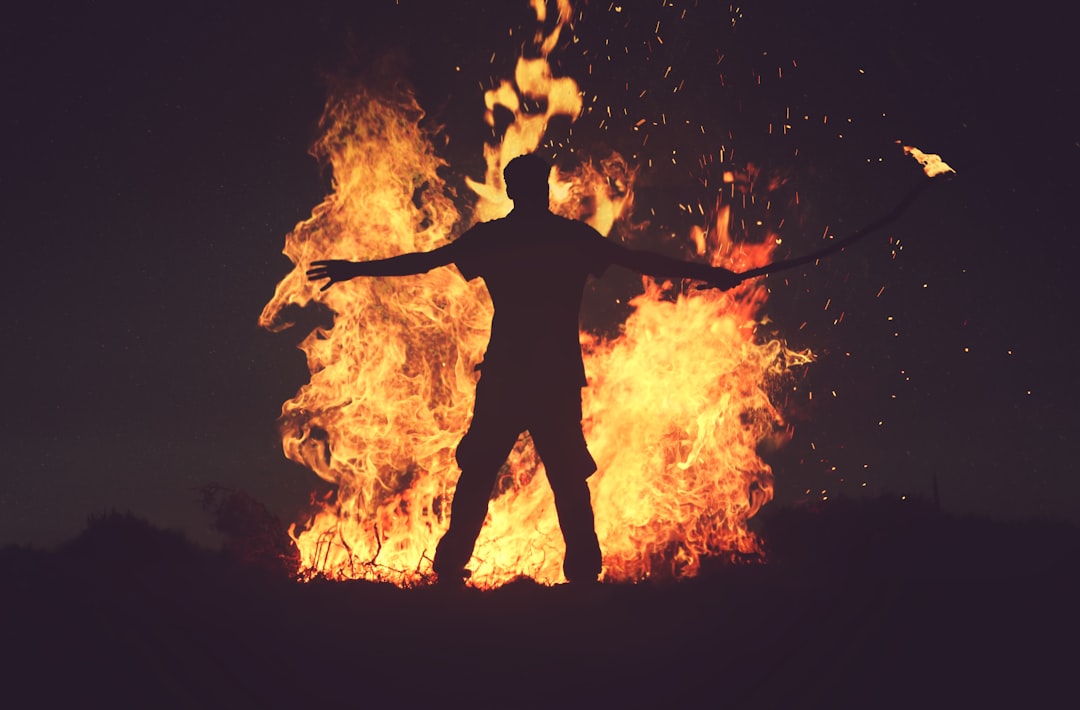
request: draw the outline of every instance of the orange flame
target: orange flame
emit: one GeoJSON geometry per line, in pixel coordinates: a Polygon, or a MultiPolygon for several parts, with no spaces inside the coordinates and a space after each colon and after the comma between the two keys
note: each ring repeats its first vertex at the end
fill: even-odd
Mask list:
{"type": "MultiPolygon", "coordinates": [[[[335,313],[333,328],[317,328],[301,343],[312,378],[283,408],[280,421],[285,454],[337,486],[337,492],[294,537],[302,557],[301,577],[362,578],[414,585],[428,577],[435,545],[448,525],[448,509],[458,471],[452,454],[470,419],[477,365],[486,346],[492,309],[485,289],[448,267],[414,277],[356,280],[321,292],[303,276],[311,261],[330,258],[371,259],[438,247],[450,240],[461,219],[436,168],[443,166],[418,123],[423,113],[411,93],[396,83],[388,87],[370,85],[330,99],[323,115],[324,134],[312,151],[332,166],[335,191],[286,237],[285,253],[297,267],[282,280],[259,320],[272,330],[288,327],[289,308],[321,303],[335,313]]],[[[672,285],[647,282],[616,339],[581,333],[590,387],[584,391],[585,434],[600,470],[590,480],[606,580],[694,575],[704,555],[760,552],[760,543],[746,523],[772,496],[772,472],[755,452],[762,441],[786,430],[782,417],[767,394],[789,365],[809,363],[810,354],[792,352],[777,340],[758,342],[755,319],[768,294],[759,280],[726,293],[699,291],[678,294],[672,285]]],[[[563,544],[543,469],[525,434],[504,468],[471,563],[473,585],[491,588],[525,574],[545,584],[560,582],[563,544]]],[[[505,81],[485,95],[489,115],[500,104],[515,115],[500,145],[485,147],[485,182],[467,181],[479,198],[472,218],[487,220],[509,211],[500,169],[511,158],[537,149],[553,114],[578,115],[583,99],[573,79],[553,76],[546,58],[570,16],[569,4],[562,0],[558,24],[550,35],[536,34],[540,58],[518,60],[513,83],[505,81]],[[543,98],[543,113],[526,113],[521,97],[543,98]]],[[[589,222],[605,235],[632,209],[635,171],[618,154],[551,177],[553,210],[589,222]]],[[[727,231],[728,207],[717,206],[715,223],[690,235],[701,256],[737,271],[768,263],[773,244],[735,245],[727,231]]],[[[542,23],[544,2],[532,2],[542,23]]]]}

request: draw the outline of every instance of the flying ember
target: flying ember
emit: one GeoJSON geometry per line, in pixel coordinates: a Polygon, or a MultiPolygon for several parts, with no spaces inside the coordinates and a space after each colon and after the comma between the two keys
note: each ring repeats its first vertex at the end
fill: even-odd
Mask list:
{"type": "Polygon", "coordinates": [[[928,177],[933,177],[956,172],[953,168],[943,161],[940,155],[934,154],[927,154],[917,148],[910,146],[903,146],[903,150],[906,155],[909,155],[919,163],[928,177]]]}
{"type": "MultiPolygon", "coordinates": [[[[313,260],[377,259],[446,245],[473,223],[503,217],[510,209],[501,170],[511,158],[540,149],[553,116],[580,117],[585,94],[571,77],[555,76],[548,58],[572,17],[568,1],[561,0],[552,30],[539,30],[513,73],[484,94],[487,121],[494,129],[496,111],[513,117],[496,143],[484,146],[487,169],[482,180],[466,180],[476,197],[468,213],[461,213],[439,169],[448,167],[420,126],[423,110],[401,81],[375,81],[329,97],[313,153],[333,168],[333,192],[286,237],[284,252],[294,264],[259,317],[263,328],[286,329],[293,309],[320,303],[334,313],[332,327],[317,327],[300,343],[312,377],[283,407],[280,422],[285,454],[337,487],[311,518],[290,531],[301,555],[300,577],[360,578],[413,586],[429,579],[435,546],[446,528],[458,473],[454,449],[470,423],[476,379],[490,330],[492,305],[481,281],[468,282],[451,266],[412,276],[355,280],[323,292],[304,276],[313,260]]],[[[589,384],[583,391],[584,432],[599,471],[589,478],[605,578],[611,582],[694,575],[703,557],[761,554],[761,542],[746,524],[773,495],[773,472],[757,453],[761,443],[791,436],[774,396],[790,367],[808,364],[813,357],[761,336],[757,327],[768,292],[759,278],[724,293],[643,279],[641,293],[624,295],[633,310],[613,335],[580,332],[589,384]]],[[[471,585],[489,589],[524,575],[548,585],[562,581],[563,541],[544,470],[527,435],[522,435],[502,470],[471,562],[471,585]]],[[[606,236],[632,216],[638,169],[617,153],[590,158],[580,148],[571,156],[556,156],[549,180],[553,212],[587,222],[606,236]]],[[[768,264],[777,239],[736,244],[728,230],[732,207],[718,201],[707,220],[686,236],[686,244],[703,262],[741,272],[768,264]]],[[[544,2],[532,2],[540,27],[545,26],[544,2]]]]}

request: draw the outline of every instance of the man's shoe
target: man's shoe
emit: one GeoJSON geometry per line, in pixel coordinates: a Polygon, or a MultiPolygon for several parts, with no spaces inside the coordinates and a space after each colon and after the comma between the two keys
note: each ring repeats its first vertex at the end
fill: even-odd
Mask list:
{"type": "Polygon", "coordinates": [[[466,582],[471,576],[471,571],[465,568],[456,571],[436,573],[435,584],[441,588],[464,588],[466,582]]]}

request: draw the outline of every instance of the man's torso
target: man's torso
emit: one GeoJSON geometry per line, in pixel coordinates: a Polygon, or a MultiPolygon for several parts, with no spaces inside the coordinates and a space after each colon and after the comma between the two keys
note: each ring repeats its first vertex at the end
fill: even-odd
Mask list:
{"type": "Polygon", "coordinates": [[[546,213],[528,216],[513,213],[506,218],[476,225],[455,242],[454,262],[467,279],[483,277],[494,305],[491,337],[483,366],[483,372],[559,385],[585,386],[579,338],[579,318],[584,285],[590,275],[599,275],[609,263],[606,240],[587,225],[546,213]]]}

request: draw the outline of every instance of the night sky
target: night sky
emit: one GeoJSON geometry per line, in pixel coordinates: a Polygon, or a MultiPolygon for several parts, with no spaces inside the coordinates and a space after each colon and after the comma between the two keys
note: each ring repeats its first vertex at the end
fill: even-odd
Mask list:
{"type": "MultiPolygon", "coordinates": [[[[785,257],[819,248],[826,229],[839,238],[884,213],[923,177],[896,140],[942,155],[958,174],[931,187],[898,223],[823,264],[770,277],[770,326],[793,346],[818,353],[788,410],[797,434],[786,450],[774,455],[778,503],[862,495],[933,498],[953,513],[1080,522],[1080,480],[1072,447],[1078,377],[1074,359],[1072,266],[1080,256],[1069,208],[1075,202],[1080,135],[1072,116],[1076,65],[1066,24],[1022,8],[980,5],[977,14],[939,3],[751,2],[733,12],[726,3],[593,0],[552,58],[556,72],[577,78],[590,109],[573,127],[577,150],[619,150],[642,166],[638,203],[656,207],[656,233],[683,233],[692,222],[676,205],[706,199],[699,177],[752,163],[789,181],[773,210],[749,217],[780,229],[785,257]]],[[[271,334],[257,329],[257,315],[291,265],[280,253],[286,235],[328,191],[330,175],[308,154],[329,83],[391,55],[443,136],[440,151],[456,170],[452,182],[482,177],[483,90],[511,73],[519,45],[535,28],[526,2],[378,1],[269,8],[262,4],[40,4],[20,7],[3,25],[3,240],[7,253],[2,482],[0,486],[0,543],[53,544],[81,530],[88,515],[127,510],[199,540],[213,541],[197,490],[209,481],[246,491],[286,519],[304,505],[317,479],[282,456],[275,421],[281,405],[307,378],[297,332],[271,334]]],[[[559,143],[569,123],[554,124],[550,136],[559,143]]],[[[573,158],[564,144],[556,161],[573,158]]]]}

